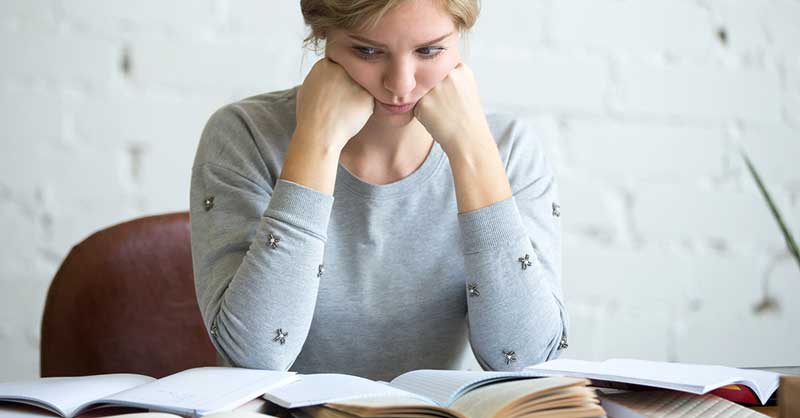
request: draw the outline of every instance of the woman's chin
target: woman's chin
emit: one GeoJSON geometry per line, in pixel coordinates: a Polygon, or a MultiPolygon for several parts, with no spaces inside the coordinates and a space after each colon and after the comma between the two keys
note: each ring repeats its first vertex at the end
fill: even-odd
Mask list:
{"type": "Polygon", "coordinates": [[[410,111],[402,113],[392,113],[381,109],[382,111],[374,116],[378,116],[380,121],[386,124],[393,126],[404,126],[410,123],[414,118],[414,114],[413,109],[410,111]]]}

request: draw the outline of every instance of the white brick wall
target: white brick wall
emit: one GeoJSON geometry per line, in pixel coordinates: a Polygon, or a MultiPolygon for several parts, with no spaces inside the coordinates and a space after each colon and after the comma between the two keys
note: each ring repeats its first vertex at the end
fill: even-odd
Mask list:
{"type": "MultiPolygon", "coordinates": [[[[620,356],[740,365],[800,365],[799,270],[786,251],[777,228],[737,154],[739,144],[748,150],[776,197],[796,237],[800,238],[800,40],[800,3],[796,0],[650,0],[485,0],[483,15],[465,44],[468,63],[474,68],[486,108],[516,112],[534,125],[559,173],[564,227],[564,287],[572,318],[569,357],[599,359],[620,356]],[[775,309],[759,309],[769,299],[775,309]]],[[[0,122],[0,227],[5,232],[0,272],[0,381],[37,376],[40,317],[49,282],[70,247],[98,229],[135,217],[187,209],[189,172],[199,134],[210,113],[227,101],[300,83],[316,57],[300,48],[305,32],[297,3],[259,0],[144,1],[96,0],[8,0],[0,3],[0,122]]]]}

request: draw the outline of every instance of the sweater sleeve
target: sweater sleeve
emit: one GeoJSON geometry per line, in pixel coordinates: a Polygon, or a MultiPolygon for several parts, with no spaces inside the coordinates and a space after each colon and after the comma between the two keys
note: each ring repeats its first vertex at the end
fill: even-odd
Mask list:
{"type": "Polygon", "coordinates": [[[190,193],[191,246],[197,299],[203,319],[212,342],[224,363],[233,366],[274,370],[288,370],[297,358],[308,334],[315,307],[320,278],[324,270],[323,257],[333,197],[290,181],[279,179],[273,182],[256,173],[269,171],[264,167],[264,151],[258,147],[246,114],[227,106],[216,112],[207,123],[202,135],[192,170],[190,193]]]}
{"type": "Polygon", "coordinates": [[[488,206],[458,215],[463,242],[468,310],[469,338],[475,358],[485,370],[519,370],[526,366],[557,358],[566,344],[568,317],[563,300],[561,284],[561,229],[557,187],[552,169],[538,143],[525,125],[513,122],[510,141],[501,140],[498,145],[501,155],[506,154],[506,169],[514,196],[488,206]]]}

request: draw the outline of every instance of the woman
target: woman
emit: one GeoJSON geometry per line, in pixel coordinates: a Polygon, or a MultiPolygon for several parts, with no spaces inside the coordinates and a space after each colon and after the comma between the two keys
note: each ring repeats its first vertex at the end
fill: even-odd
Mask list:
{"type": "Polygon", "coordinates": [[[530,129],[508,115],[483,113],[472,73],[461,61],[457,39],[473,25],[478,13],[478,0],[301,0],[303,17],[312,30],[307,43],[325,41],[325,57],[314,65],[300,87],[255,96],[223,107],[210,117],[197,150],[191,186],[192,247],[197,294],[202,315],[223,365],[313,373],[338,372],[385,380],[415,368],[456,368],[468,340],[483,369],[514,370],[556,357],[566,345],[567,318],[560,283],[560,226],[554,175],[530,129]]]}

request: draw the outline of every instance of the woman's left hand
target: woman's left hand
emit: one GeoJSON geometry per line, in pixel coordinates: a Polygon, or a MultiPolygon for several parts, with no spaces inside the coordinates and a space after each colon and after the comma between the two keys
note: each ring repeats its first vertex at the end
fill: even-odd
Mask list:
{"type": "Polygon", "coordinates": [[[477,135],[483,135],[488,133],[488,125],[481,105],[473,72],[465,63],[459,63],[449,74],[418,101],[413,110],[415,116],[431,135],[435,141],[439,142],[445,152],[449,154],[449,150],[462,146],[467,146],[469,141],[474,141],[477,135]]]}

